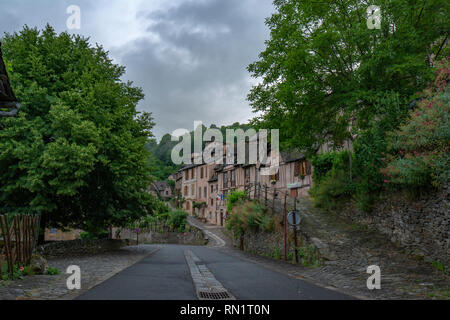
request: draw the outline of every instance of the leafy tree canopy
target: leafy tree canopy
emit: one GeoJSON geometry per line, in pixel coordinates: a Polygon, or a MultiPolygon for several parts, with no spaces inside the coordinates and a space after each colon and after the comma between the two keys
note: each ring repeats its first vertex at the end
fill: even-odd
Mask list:
{"type": "Polygon", "coordinates": [[[88,230],[100,229],[110,224],[123,225],[144,215],[152,213],[154,199],[146,192],[150,175],[145,147],[154,124],[150,114],[136,112],[136,105],[143,97],[142,89],[120,80],[125,71],[124,67],[114,64],[100,45],[92,47],[86,38],[65,33],[56,34],[52,27],[48,26],[42,31],[26,27],[18,33],[6,34],[3,40],[4,56],[15,93],[22,106],[18,118],[0,118],[0,210],[9,213],[41,211],[47,225],[76,227],[88,230]]]}
{"type": "Polygon", "coordinates": [[[294,147],[313,152],[326,141],[336,142],[349,137],[348,126],[353,121],[352,129],[356,131],[365,128],[371,120],[377,117],[385,111],[377,107],[388,92],[397,95],[401,104],[407,107],[407,103],[415,98],[415,93],[423,89],[433,77],[432,62],[448,56],[448,49],[445,45],[449,32],[448,15],[450,3],[444,0],[417,1],[391,0],[364,1],[352,0],[317,1],[312,0],[274,0],[277,11],[266,22],[272,34],[266,44],[266,48],[260,55],[260,59],[249,66],[249,70],[255,78],[262,78],[261,83],[253,87],[248,97],[254,111],[260,113],[253,123],[264,128],[279,128],[283,148],[294,147]],[[371,4],[381,7],[381,29],[369,29],[367,25],[367,9],[371,4]]]}

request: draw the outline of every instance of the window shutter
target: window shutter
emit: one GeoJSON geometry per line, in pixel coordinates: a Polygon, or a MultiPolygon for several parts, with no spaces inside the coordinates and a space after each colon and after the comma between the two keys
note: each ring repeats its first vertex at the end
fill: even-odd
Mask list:
{"type": "Polygon", "coordinates": [[[300,167],[301,163],[302,162],[296,162],[294,165],[294,176],[299,176],[300,173],[299,172],[300,167]]]}
{"type": "Polygon", "coordinates": [[[307,164],[306,174],[309,175],[311,175],[312,167],[311,163],[308,161],[307,164]]]}

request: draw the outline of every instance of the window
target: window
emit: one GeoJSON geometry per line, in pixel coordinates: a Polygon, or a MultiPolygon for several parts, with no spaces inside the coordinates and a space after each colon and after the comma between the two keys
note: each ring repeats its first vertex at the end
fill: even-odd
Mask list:
{"type": "Polygon", "coordinates": [[[210,205],[213,206],[214,202],[214,200],[212,199],[210,199],[210,205]]]}
{"type": "Polygon", "coordinates": [[[231,171],[231,185],[233,188],[236,184],[235,170],[231,171]]]}
{"type": "Polygon", "coordinates": [[[191,195],[194,196],[194,191],[195,193],[194,187],[195,186],[191,185],[191,195]]]}
{"type": "Polygon", "coordinates": [[[201,198],[202,195],[201,188],[200,186],[199,189],[198,198],[201,198]]]}
{"type": "Polygon", "coordinates": [[[250,182],[250,168],[245,168],[245,182],[248,183],[250,182]]]}
{"type": "Polygon", "coordinates": [[[169,195],[169,191],[166,190],[166,196],[169,195]]]}
{"type": "Polygon", "coordinates": [[[200,178],[203,179],[204,177],[204,170],[203,166],[200,170],[200,178]]]}
{"type": "Polygon", "coordinates": [[[184,188],[184,195],[186,195],[187,197],[188,193],[188,188],[186,185],[184,188]]]}
{"type": "Polygon", "coordinates": [[[191,179],[194,179],[194,169],[191,169],[191,179]]]}
{"type": "Polygon", "coordinates": [[[204,197],[206,200],[207,196],[207,188],[205,185],[204,190],[204,197]]]}
{"type": "Polygon", "coordinates": [[[188,170],[184,172],[185,180],[188,180],[189,178],[189,171],[188,170]]]}
{"type": "Polygon", "coordinates": [[[306,176],[311,174],[311,164],[306,160],[302,160],[297,163],[296,164],[294,172],[295,177],[296,176],[306,176]]]}
{"type": "Polygon", "coordinates": [[[188,200],[186,203],[186,210],[190,210],[190,203],[188,200]]]}
{"type": "Polygon", "coordinates": [[[227,188],[228,184],[228,173],[226,172],[224,173],[223,174],[223,187],[226,188],[227,188]]]}
{"type": "Polygon", "coordinates": [[[273,175],[271,175],[271,180],[279,181],[279,171],[277,174],[273,175]]]}
{"type": "Polygon", "coordinates": [[[214,185],[211,185],[211,189],[210,187],[211,191],[212,194],[214,191],[214,185]]]}

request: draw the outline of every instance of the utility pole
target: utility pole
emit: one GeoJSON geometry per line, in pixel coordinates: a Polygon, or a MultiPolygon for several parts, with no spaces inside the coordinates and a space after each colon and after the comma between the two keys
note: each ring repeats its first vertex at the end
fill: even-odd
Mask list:
{"type": "Polygon", "coordinates": [[[286,208],[287,195],[285,193],[284,202],[283,218],[284,234],[284,260],[287,261],[287,218],[286,213],[287,215],[286,208]]]}
{"type": "Polygon", "coordinates": [[[299,262],[298,258],[297,241],[297,231],[296,220],[296,216],[295,211],[296,213],[296,208],[297,194],[294,199],[294,209],[293,220],[294,242],[294,246],[295,260],[297,264],[299,262]]]}

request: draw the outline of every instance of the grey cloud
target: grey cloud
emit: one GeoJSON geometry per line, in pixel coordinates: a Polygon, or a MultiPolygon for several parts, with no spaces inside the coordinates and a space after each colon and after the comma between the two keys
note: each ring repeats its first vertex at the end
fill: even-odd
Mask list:
{"type": "Polygon", "coordinates": [[[135,18],[149,23],[142,27],[144,32],[124,43],[118,34],[119,30],[131,33],[136,31],[130,26],[134,21],[120,25],[102,25],[98,21],[109,23],[106,14],[121,15],[120,9],[115,10],[111,3],[117,2],[104,0],[93,1],[85,0],[0,0],[0,33],[18,31],[25,25],[42,27],[49,22],[58,32],[65,31],[65,23],[68,16],[65,11],[68,5],[75,4],[82,8],[82,29],[78,32],[91,38],[91,42],[105,44],[105,48],[110,51],[111,56],[127,68],[126,78],[144,89],[147,98],[138,107],[142,110],[153,112],[157,124],[154,131],[158,138],[178,128],[192,129],[194,120],[201,120],[207,125],[212,123],[220,125],[247,121],[252,115],[246,96],[250,88],[250,76],[246,69],[247,65],[256,60],[260,51],[264,49],[264,42],[269,36],[264,21],[273,11],[272,0],[181,0],[177,2],[169,0],[156,10],[152,7],[151,2],[141,2],[135,18]]]}
{"type": "Polygon", "coordinates": [[[159,36],[161,41],[156,43],[142,39],[132,46],[139,49],[123,54],[122,61],[127,67],[128,77],[144,87],[147,97],[142,109],[153,112],[157,123],[155,133],[159,136],[178,128],[192,129],[194,120],[201,120],[207,125],[214,123],[218,125],[230,124],[236,121],[246,122],[251,115],[251,110],[245,98],[250,88],[249,77],[246,67],[257,58],[259,52],[263,49],[264,41],[269,36],[263,20],[271,14],[272,8],[271,1],[251,0],[246,1],[230,0],[213,0],[211,1],[188,1],[166,11],[159,11],[148,14],[147,18],[153,22],[148,31],[159,36]]]}

